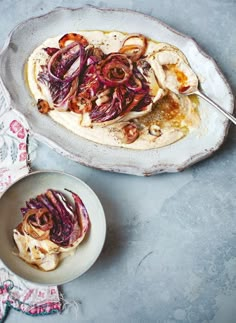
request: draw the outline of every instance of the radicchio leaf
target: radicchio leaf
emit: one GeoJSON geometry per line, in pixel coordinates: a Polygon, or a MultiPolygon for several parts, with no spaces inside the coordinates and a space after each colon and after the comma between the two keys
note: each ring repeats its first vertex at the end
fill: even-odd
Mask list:
{"type": "Polygon", "coordinates": [[[50,59],[48,65],[48,70],[51,77],[57,81],[62,82],[69,82],[79,75],[82,69],[85,62],[85,50],[83,46],[77,42],[73,42],[73,43],[61,49],[54,54],[50,59]]]}

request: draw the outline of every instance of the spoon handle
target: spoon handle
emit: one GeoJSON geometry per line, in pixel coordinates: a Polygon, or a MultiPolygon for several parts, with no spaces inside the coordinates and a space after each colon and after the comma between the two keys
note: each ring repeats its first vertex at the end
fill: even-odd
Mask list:
{"type": "Polygon", "coordinates": [[[230,120],[236,125],[236,118],[231,114],[226,111],[220,106],[211,99],[205,94],[201,92],[199,90],[194,93],[199,96],[209,103],[213,106],[219,111],[226,117],[230,120]]]}

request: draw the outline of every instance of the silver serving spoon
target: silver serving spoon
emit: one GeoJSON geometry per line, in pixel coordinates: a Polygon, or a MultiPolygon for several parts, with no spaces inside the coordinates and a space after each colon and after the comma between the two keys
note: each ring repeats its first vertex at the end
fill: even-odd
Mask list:
{"type": "MultiPolygon", "coordinates": [[[[236,126],[236,118],[231,114],[226,111],[220,106],[211,99],[205,94],[198,89],[197,90],[187,94],[187,93],[184,95],[190,95],[194,94],[197,95],[202,98],[213,106],[226,117],[233,122],[236,126]]],[[[183,92],[182,94],[184,94],[183,92]]]]}
{"type": "MultiPolygon", "coordinates": [[[[199,80],[197,76],[190,66],[185,62],[186,65],[185,68],[189,69],[189,74],[191,77],[191,83],[193,84],[185,84],[184,87],[186,87],[186,91],[180,91],[179,87],[174,87],[171,85],[167,86],[169,85],[165,86],[178,95],[187,95],[187,96],[195,94],[202,98],[209,103],[216,109],[220,112],[232,122],[236,125],[236,118],[231,114],[226,111],[220,106],[207,96],[206,94],[199,90],[200,84],[199,80]]],[[[162,51],[162,56],[161,61],[162,59],[162,64],[160,65],[164,65],[168,64],[166,60],[168,60],[166,56],[165,58],[162,51]]],[[[178,62],[178,58],[174,57],[173,58],[173,63],[175,60],[175,64],[179,63],[178,62]]],[[[175,55],[177,55],[176,52],[175,55]]]]}

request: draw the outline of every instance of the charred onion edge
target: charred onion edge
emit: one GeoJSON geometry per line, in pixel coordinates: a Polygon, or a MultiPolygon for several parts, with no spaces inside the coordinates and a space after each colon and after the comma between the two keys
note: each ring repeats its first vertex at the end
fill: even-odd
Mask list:
{"type": "Polygon", "coordinates": [[[132,74],[133,66],[132,62],[125,54],[115,53],[110,53],[105,59],[100,61],[97,65],[96,71],[99,79],[102,83],[110,87],[115,87],[120,85],[126,83],[131,76],[132,74]],[[119,79],[113,79],[109,78],[109,75],[108,75],[111,70],[116,68],[117,70],[118,68],[122,70],[124,74],[123,78],[119,79]],[[105,76],[104,73],[104,69],[106,69],[107,70],[105,76]]]}
{"type": "Polygon", "coordinates": [[[23,219],[22,224],[22,228],[23,232],[29,235],[33,238],[38,240],[42,240],[49,239],[50,231],[50,230],[53,226],[53,223],[52,216],[47,208],[42,208],[38,209],[32,209],[28,210],[23,219]],[[47,223],[44,225],[34,225],[37,223],[30,221],[30,219],[29,219],[33,214],[38,221],[42,215],[43,216],[46,212],[49,218],[47,223]],[[39,235],[34,229],[42,231],[42,235],[39,235]]]}
{"type": "Polygon", "coordinates": [[[59,41],[58,41],[60,49],[61,48],[65,48],[66,46],[66,42],[69,41],[76,42],[84,46],[85,48],[88,44],[89,46],[89,43],[85,37],[80,34],[74,33],[66,33],[65,35],[61,37],[59,41]]]}
{"type": "MultiPolygon", "coordinates": [[[[141,56],[143,56],[146,51],[148,42],[146,37],[144,35],[137,33],[132,33],[134,34],[129,34],[123,41],[122,46],[120,50],[120,52],[124,52],[129,48],[126,46],[133,46],[133,50],[134,49],[136,48],[140,50],[139,53],[139,55],[135,56],[138,53],[134,53],[134,55],[133,60],[137,61],[141,56]],[[142,45],[137,44],[133,44],[125,45],[126,42],[132,38],[138,38],[142,41],[142,45]],[[122,49],[123,48],[125,49],[122,49]]],[[[130,47],[129,50],[131,49],[130,47]]]]}

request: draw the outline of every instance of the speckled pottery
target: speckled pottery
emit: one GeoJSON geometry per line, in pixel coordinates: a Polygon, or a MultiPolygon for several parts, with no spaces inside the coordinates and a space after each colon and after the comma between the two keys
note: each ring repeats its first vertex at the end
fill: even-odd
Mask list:
{"type": "Polygon", "coordinates": [[[31,52],[46,39],[60,34],[82,30],[117,30],[132,33],[142,33],[149,37],[158,41],[170,43],[181,49],[187,57],[191,66],[198,76],[201,83],[201,87],[204,92],[227,111],[232,113],[234,108],[233,97],[230,87],[214,61],[200,49],[194,40],[176,31],[154,18],[134,11],[118,9],[101,9],[90,6],[76,9],[59,8],[45,15],[27,20],[16,27],[12,32],[6,42],[0,56],[0,73],[11,106],[25,117],[29,123],[32,135],[38,140],[47,144],[58,152],[82,164],[108,171],[139,175],[152,175],[163,172],[173,172],[180,171],[193,164],[209,156],[221,146],[227,134],[229,122],[222,115],[206,102],[200,99],[199,107],[201,119],[201,124],[199,128],[193,131],[183,139],[166,147],[156,149],[139,151],[102,145],[82,138],[72,133],[46,116],[39,115],[34,101],[29,92],[24,79],[24,66],[31,52]]]}

